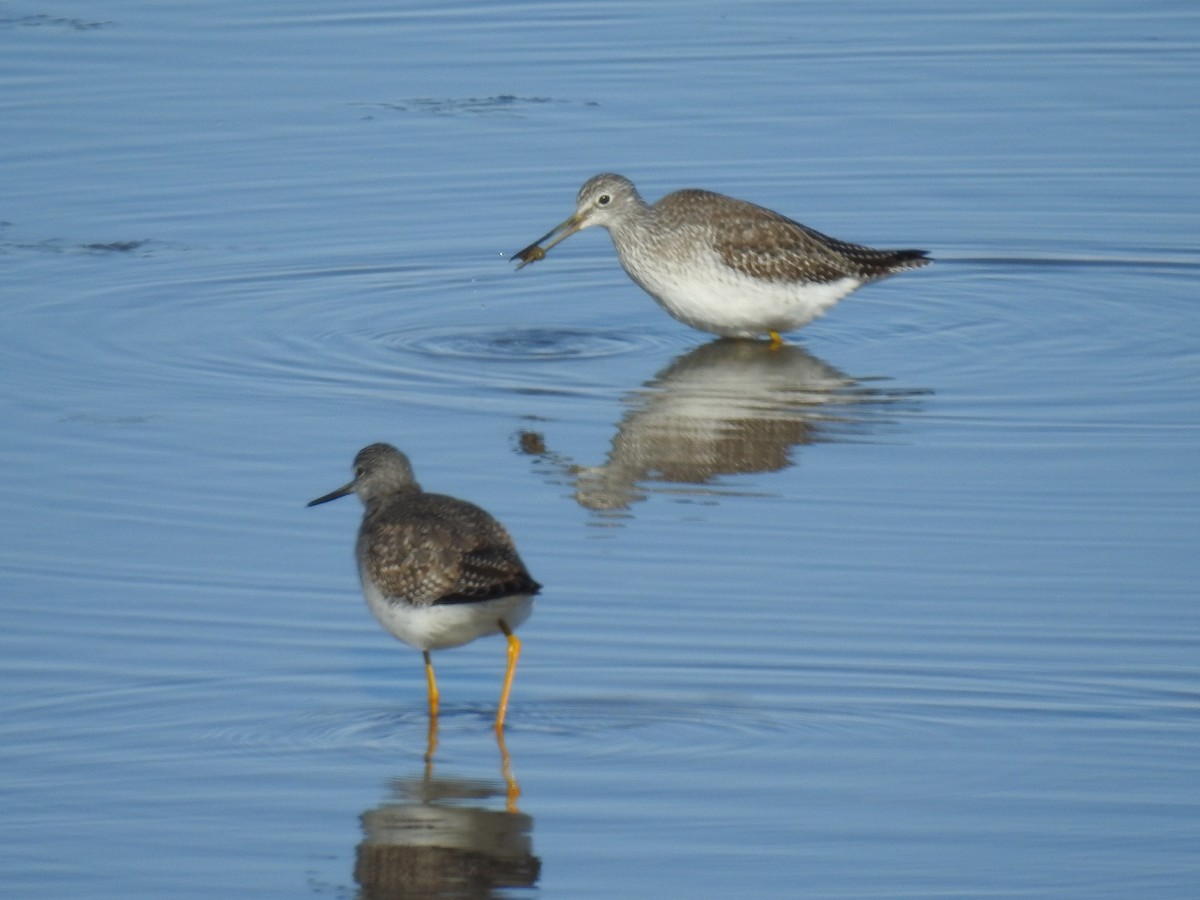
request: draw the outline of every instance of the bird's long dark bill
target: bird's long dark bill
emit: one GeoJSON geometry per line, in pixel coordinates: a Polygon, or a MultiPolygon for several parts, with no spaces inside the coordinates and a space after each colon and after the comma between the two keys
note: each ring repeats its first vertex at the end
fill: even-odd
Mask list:
{"type": "Polygon", "coordinates": [[[354,492],[355,483],[353,481],[338,489],[311,501],[306,505],[310,507],[330,501],[347,495],[354,492]]]}
{"type": "Polygon", "coordinates": [[[580,230],[576,220],[573,216],[568,219],[534,242],[515,254],[514,258],[520,261],[516,267],[518,270],[531,263],[543,259],[548,251],[558,243],[580,230]],[[544,247],[540,246],[547,240],[551,241],[544,247]]]}

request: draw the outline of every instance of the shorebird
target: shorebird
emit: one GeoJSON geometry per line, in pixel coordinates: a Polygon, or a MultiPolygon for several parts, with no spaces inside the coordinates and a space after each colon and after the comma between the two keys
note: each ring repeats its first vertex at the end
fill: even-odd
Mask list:
{"type": "Polygon", "coordinates": [[[430,753],[433,747],[439,695],[430,652],[462,645],[482,636],[499,633],[508,639],[507,664],[495,721],[496,734],[502,735],[511,687],[522,644],[513,632],[531,614],[534,596],[542,587],[530,576],[507,530],[486,511],[469,502],[446,495],[425,492],[417,482],[407,456],[387,443],[374,443],[360,450],[354,459],[354,479],[342,487],[309,502],[311,507],[355,492],[366,508],[357,538],[356,557],[364,595],[371,610],[383,627],[398,639],[422,652],[426,671],[431,728],[430,753]]]}
{"type": "Polygon", "coordinates": [[[672,192],[651,205],[644,201],[629,178],[606,172],[588,179],[579,190],[574,214],[537,241],[515,254],[519,268],[544,258],[550,248],[580,230],[597,225],[608,229],[624,271],[672,316],[693,328],[729,337],[755,337],[766,335],[778,346],[781,333],[797,329],[813,320],[861,285],[931,262],[924,250],[880,250],[834,239],[761,206],[706,190],[688,189],[672,192]]]}

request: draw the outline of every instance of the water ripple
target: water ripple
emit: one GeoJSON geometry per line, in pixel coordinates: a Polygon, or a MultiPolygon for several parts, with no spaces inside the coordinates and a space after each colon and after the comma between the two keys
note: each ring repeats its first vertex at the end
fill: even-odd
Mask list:
{"type": "Polygon", "coordinates": [[[651,336],[618,331],[592,331],[579,329],[523,328],[483,328],[477,329],[439,328],[382,336],[395,349],[424,354],[429,356],[495,360],[556,360],[601,358],[658,349],[666,343],[651,336]]]}

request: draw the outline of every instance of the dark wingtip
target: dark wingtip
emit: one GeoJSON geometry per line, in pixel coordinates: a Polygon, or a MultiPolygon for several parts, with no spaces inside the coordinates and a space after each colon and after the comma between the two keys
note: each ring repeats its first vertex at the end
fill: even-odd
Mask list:
{"type": "Polygon", "coordinates": [[[526,574],[516,574],[512,578],[459,590],[433,600],[433,605],[449,605],[467,603],[474,603],[520,595],[533,596],[541,591],[542,585],[526,574]]]}
{"type": "Polygon", "coordinates": [[[879,278],[896,273],[925,266],[933,262],[927,251],[912,249],[884,251],[884,255],[872,261],[876,270],[873,274],[873,278],[879,278]]]}
{"type": "Polygon", "coordinates": [[[904,249],[902,250],[890,250],[870,251],[865,259],[858,260],[858,276],[867,281],[875,281],[905,271],[922,267],[934,261],[925,250],[904,249]]]}

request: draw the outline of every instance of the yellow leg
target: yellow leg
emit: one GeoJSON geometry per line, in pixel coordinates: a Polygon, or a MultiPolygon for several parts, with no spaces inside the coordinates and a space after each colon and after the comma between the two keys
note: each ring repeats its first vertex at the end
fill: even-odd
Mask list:
{"type": "Polygon", "coordinates": [[[521,650],[521,643],[504,620],[499,620],[499,628],[506,637],[508,642],[506,671],[496,717],[495,728],[497,734],[502,734],[513,680],[517,663],[521,650]]]}
{"type": "Polygon", "coordinates": [[[511,759],[505,743],[502,731],[497,731],[496,736],[501,756],[502,774],[506,784],[506,810],[511,813],[516,813],[520,811],[517,804],[520,794],[520,789],[512,769],[511,759]]]}
{"type": "Polygon", "coordinates": [[[426,764],[426,777],[430,777],[432,770],[432,762],[437,747],[438,739],[438,722],[437,717],[431,716],[428,723],[427,740],[427,747],[424,759],[426,764]]]}
{"type": "Polygon", "coordinates": [[[770,330],[768,333],[770,339],[769,348],[773,350],[777,350],[783,346],[783,340],[778,331],[770,330]]]}
{"type": "Polygon", "coordinates": [[[431,718],[437,718],[439,707],[440,695],[438,690],[430,653],[426,650],[423,654],[428,687],[428,700],[429,710],[431,718]]]}
{"type": "Polygon", "coordinates": [[[429,721],[427,743],[427,749],[425,757],[427,763],[432,760],[437,744],[437,734],[438,730],[437,723],[440,695],[438,690],[430,653],[426,649],[423,653],[428,689],[429,721]]]}

